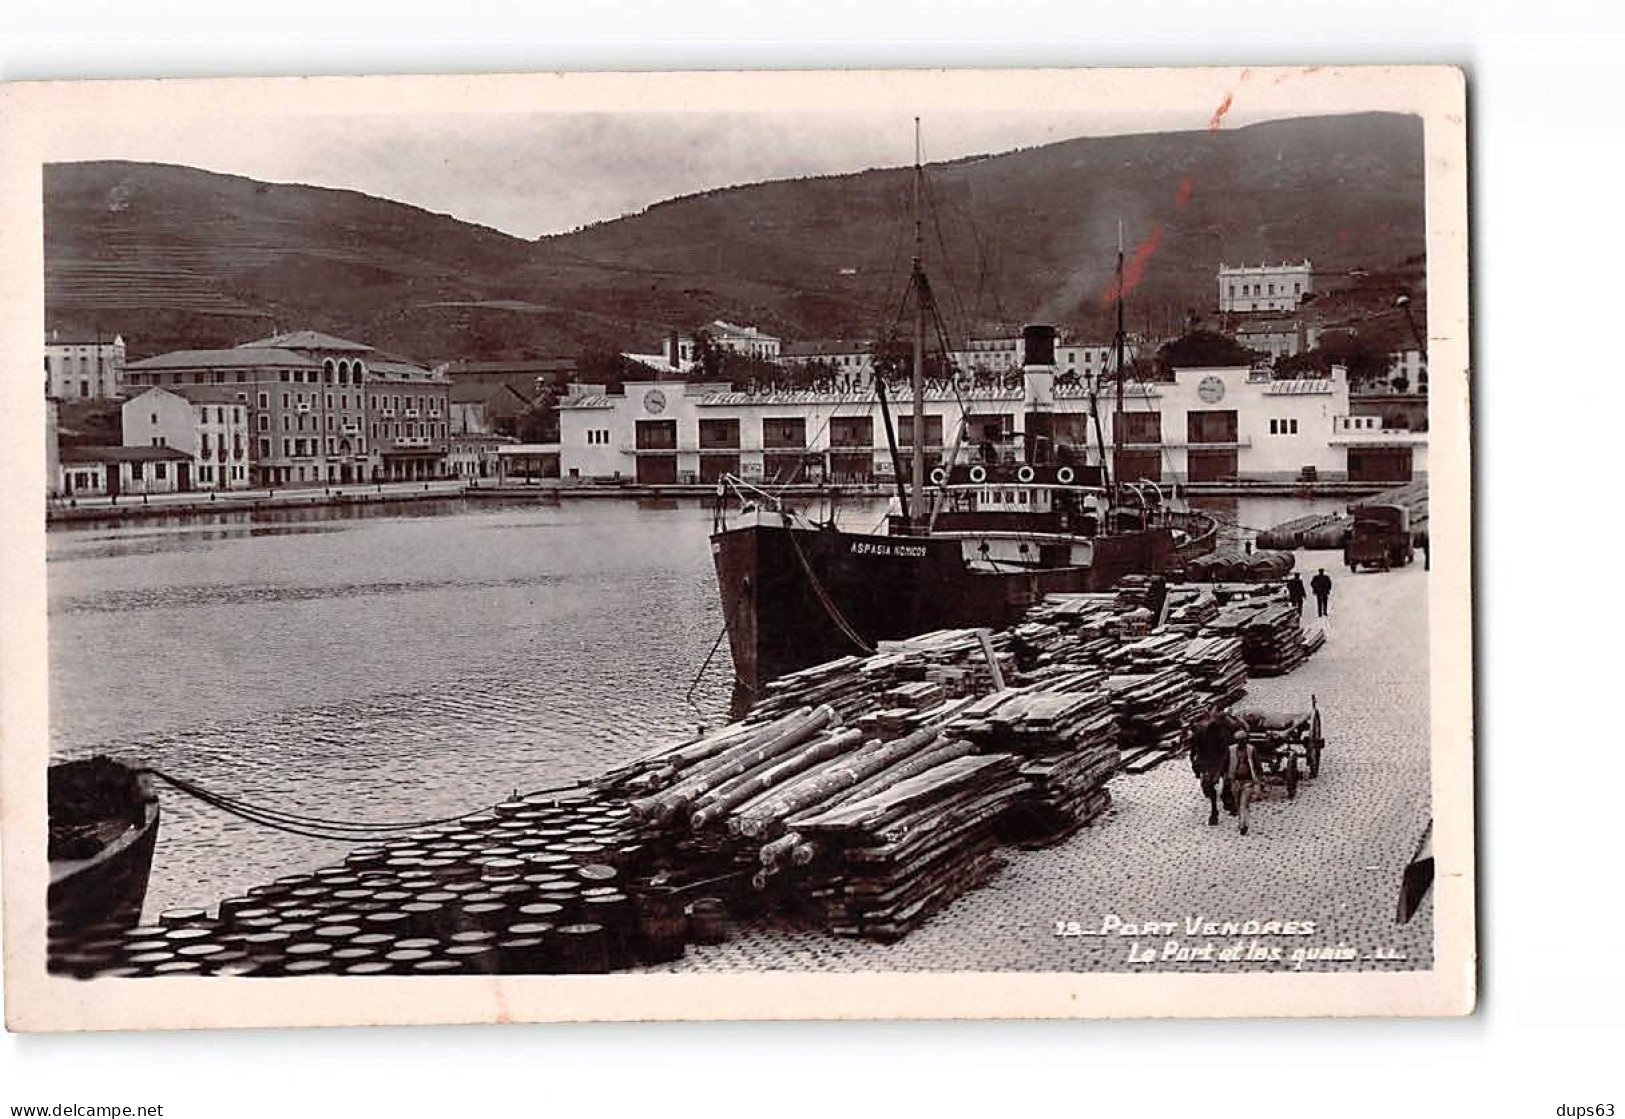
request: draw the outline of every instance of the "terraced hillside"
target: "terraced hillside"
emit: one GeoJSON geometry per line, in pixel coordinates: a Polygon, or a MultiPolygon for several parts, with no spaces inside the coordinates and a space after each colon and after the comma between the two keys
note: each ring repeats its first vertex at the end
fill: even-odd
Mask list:
{"type": "MultiPolygon", "coordinates": [[[[535,242],[355,192],[266,183],[175,166],[105,162],[51,166],[45,176],[47,311],[51,324],[119,330],[137,357],[184,345],[227,344],[277,327],[311,326],[428,359],[570,352],[601,342],[651,348],[665,331],[719,317],[757,323],[789,338],[872,333],[886,323],[907,264],[909,172],[904,168],[734,187],[662,202],[639,214],[535,242]]],[[[1106,325],[1119,218],[1130,241],[1131,315],[1175,315],[1212,306],[1217,263],[1310,257],[1323,274],[1385,269],[1424,253],[1422,131],[1413,117],[1369,114],[1275,122],[1222,131],[1082,139],[933,166],[926,252],[955,329],[977,322],[1046,319],[1093,333],[1106,325]]]]}

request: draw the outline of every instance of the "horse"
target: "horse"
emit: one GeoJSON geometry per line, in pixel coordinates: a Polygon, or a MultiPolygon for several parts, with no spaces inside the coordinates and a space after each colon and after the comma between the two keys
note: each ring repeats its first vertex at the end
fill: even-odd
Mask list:
{"type": "Polygon", "coordinates": [[[1234,815],[1237,810],[1234,793],[1228,776],[1229,748],[1239,730],[1245,729],[1239,720],[1226,714],[1214,714],[1193,732],[1188,749],[1193,770],[1210,805],[1209,827],[1219,824],[1218,812],[1221,799],[1227,812],[1234,815]]]}

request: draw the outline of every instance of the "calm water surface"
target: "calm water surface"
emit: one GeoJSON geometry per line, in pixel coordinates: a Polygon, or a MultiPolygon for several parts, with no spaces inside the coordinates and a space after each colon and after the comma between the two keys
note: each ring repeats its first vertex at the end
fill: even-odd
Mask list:
{"type": "MultiPolygon", "coordinates": [[[[593,774],[651,744],[724,719],[732,687],[726,645],[699,675],[722,626],[709,553],[710,510],[699,502],[657,507],[620,501],[498,505],[447,500],[384,508],[283,511],[54,531],[49,536],[52,749],[61,758],[107,751],[137,758],[231,796],[313,816],[388,821],[438,817],[482,808],[508,795],[593,774]]],[[[148,912],[180,904],[203,905],[276,876],[335,860],[349,845],[296,837],[250,825],[165,789],[163,824],[148,897],[148,912]]],[[[1251,498],[1205,500],[1224,520],[1256,528],[1343,503],[1251,498]]],[[[843,521],[870,528],[883,506],[853,508],[843,521]]]]}

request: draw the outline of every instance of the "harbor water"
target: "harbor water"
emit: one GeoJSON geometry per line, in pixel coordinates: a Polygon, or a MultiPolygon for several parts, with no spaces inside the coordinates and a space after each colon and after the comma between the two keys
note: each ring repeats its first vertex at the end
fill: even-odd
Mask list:
{"type": "MultiPolygon", "coordinates": [[[[709,551],[712,511],[704,502],[477,503],[446,499],[406,505],[248,513],[53,530],[48,541],[52,754],[59,759],[106,753],[135,758],[229,796],[311,816],[389,822],[441,817],[484,807],[507,796],[591,775],[649,745],[725,719],[733,687],[725,642],[700,672],[722,629],[709,551]]],[[[207,904],[283,874],[339,858],[347,845],[264,830],[167,790],[146,911],[207,904]]],[[[1229,525],[1258,529],[1306,513],[1340,509],[1342,499],[1205,498],[1199,503],[1229,525]]],[[[845,525],[869,529],[884,511],[880,502],[846,508],[845,525]]]]}

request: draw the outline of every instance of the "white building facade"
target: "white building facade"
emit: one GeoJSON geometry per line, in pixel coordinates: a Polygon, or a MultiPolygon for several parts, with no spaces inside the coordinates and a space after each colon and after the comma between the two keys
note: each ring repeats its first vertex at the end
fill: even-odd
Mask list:
{"type": "Polygon", "coordinates": [[[126,363],[126,346],[121,336],[103,337],[64,334],[54,330],[45,336],[44,369],[47,395],[58,400],[108,398],[122,396],[124,370],[126,363]]]}
{"type": "Polygon", "coordinates": [[[185,452],[191,460],[187,489],[208,490],[245,489],[250,485],[250,433],[246,392],[225,386],[190,385],[171,388],[150,388],[125,403],[122,409],[123,444],[127,447],[166,447],[185,452]]]}
{"type": "MultiPolygon", "coordinates": [[[[663,382],[626,383],[620,396],[585,389],[560,402],[560,474],[565,480],[619,480],[651,485],[710,483],[727,474],[760,484],[882,481],[895,474],[883,416],[874,392],[831,393],[797,392],[740,393],[721,386],[663,382]]],[[[1113,459],[1118,479],[1178,482],[1341,480],[1404,481],[1426,473],[1426,434],[1363,429],[1350,418],[1348,382],[1340,369],[1321,379],[1278,381],[1245,366],[1179,370],[1172,381],[1126,385],[1123,412],[1117,416],[1110,385],[1097,404],[1106,441],[1121,440],[1113,459]]],[[[958,461],[970,461],[980,443],[1019,436],[1039,445],[1068,446],[1080,458],[1094,455],[1088,384],[1056,384],[1056,367],[1028,368],[1021,388],[927,389],[924,446],[932,464],[952,455],[958,441],[958,461]]],[[[911,401],[906,391],[887,396],[905,473],[913,444],[911,401]]]]}
{"type": "Polygon", "coordinates": [[[1228,266],[1221,262],[1217,273],[1220,313],[1287,311],[1295,310],[1304,296],[1313,292],[1311,261],[1306,259],[1298,263],[1228,266]]]}

